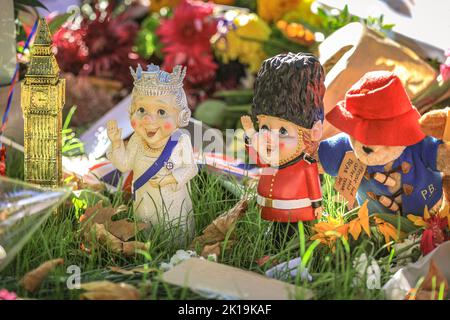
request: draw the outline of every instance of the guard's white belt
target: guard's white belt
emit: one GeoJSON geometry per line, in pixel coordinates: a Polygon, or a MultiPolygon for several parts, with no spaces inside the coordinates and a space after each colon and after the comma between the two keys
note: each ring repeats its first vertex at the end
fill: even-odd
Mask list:
{"type": "MultiPolygon", "coordinates": [[[[258,194],[257,197],[257,203],[261,206],[270,208],[287,210],[298,209],[311,206],[312,201],[308,198],[300,199],[286,200],[272,199],[263,197],[258,194]]],[[[322,199],[316,199],[318,200],[313,200],[315,201],[319,201],[322,199]]]]}

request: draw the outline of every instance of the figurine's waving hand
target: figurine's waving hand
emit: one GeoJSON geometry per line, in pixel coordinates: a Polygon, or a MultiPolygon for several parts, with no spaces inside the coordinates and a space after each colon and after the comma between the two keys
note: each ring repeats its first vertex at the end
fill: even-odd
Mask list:
{"type": "Polygon", "coordinates": [[[241,122],[246,135],[250,138],[252,137],[254,133],[256,133],[255,129],[254,128],[253,122],[250,116],[246,115],[241,117],[241,122]]]}
{"type": "Polygon", "coordinates": [[[116,120],[109,120],[107,124],[107,133],[108,137],[111,141],[114,150],[120,147],[122,141],[121,137],[122,133],[122,129],[118,128],[118,125],[116,120]]]}

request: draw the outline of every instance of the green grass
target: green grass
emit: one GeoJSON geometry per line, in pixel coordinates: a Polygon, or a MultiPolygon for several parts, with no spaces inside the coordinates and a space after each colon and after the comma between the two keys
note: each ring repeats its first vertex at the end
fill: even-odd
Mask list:
{"type": "MultiPolygon", "coordinates": [[[[66,268],[71,265],[77,265],[81,270],[81,283],[98,280],[124,281],[143,289],[145,299],[197,299],[201,297],[189,291],[157,281],[158,273],[152,273],[146,276],[140,274],[129,276],[113,273],[106,267],[117,266],[126,268],[146,264],[151,268],[158,268],[161,262],[167,262],[179,247],[174,240],[156,229],[144,235],[139,234],[139,240],[149,242],[150,248],[147,254],[128,259],[111,252],[105,247],[90,246],[91,254],[79,249],[82,241],[79,231],[79,224],[74,206],[69,202],[64,205],[59,215],[52,215],[32,237],[13,261],[0,274],[0,286],[16,292],[22,297],[45,299],[78,299],[81,290],[69,290],[66,285],[66,280],[71,275],[66,272],[66,268]],[[65,261],[64,266],[57,267],[44,282],[39,291],[32,294],[28,293],[18,285],[18,280],[26,273],[47,260],[62,257],[65,261]]],[[[235,231],[237,240],[231,250],[225,250],[218,262],[261,273],[269,267],[259,267],[255,260],[266,255],[272,256],[272,260],[281,262],[300,256],[309,256],[307,266],[314,279],[311,283],[297,278],[292,283],[312,289],[316,299],[379,299],[383,298],[380,290],[367,290],[364,280],[360,285],[354,285],[353,280],[356,273],[353,266],[353,260],[363,251],[383,261],[381,267],[389,271],[389,253],[383,246],[382,240],[374,235],[370,240],[360,240],[349,245],[345,242],[338,241],[334,252],[322,245],[313,248],[313,242],[308,240],[311,230],[310,224],[300,225],[298,235],[282,242],[281,250],[275,245],[272,234],[266,232],[272,223],[261,220],[257,206],[252,199],[246,215],[238,222],[235,231]]],[[[230,208],[238,201],[238,197],[224,187],[219,178],[202,171],[192,182],[192,193],[197,235],[221,213],[230,208]]],[[[326,211],[334,216],[345,214],[345,206],[331,200],[334,195],[331,177],[325,177],[323,186],[326,211]]],[[[109,196],[114,207],[123,203],[123,194],[119,193],[109,196]]],[[[16,168],[11,165],[9,169],[17,173],[20,179],[20,163],[15,158],[16,168]]],[[[383,272],[382,284],[387,280],[390,272],[383,272]]]]}

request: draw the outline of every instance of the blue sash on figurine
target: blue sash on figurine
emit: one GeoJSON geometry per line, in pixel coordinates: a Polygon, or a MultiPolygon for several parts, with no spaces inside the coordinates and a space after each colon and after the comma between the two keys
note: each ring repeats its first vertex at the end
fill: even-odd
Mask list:
{"type": "Polygon", "coordinates": [[[137,190],[147,183],[150,179],[154,177],[165,164],[171,156],[173,150],[177,144],[182,133],[178,130],[174,132],[165,146],[162,152],[155,162],[137,179],[133,182],[133,199],[135,199],[135,194],[137,190]]]}

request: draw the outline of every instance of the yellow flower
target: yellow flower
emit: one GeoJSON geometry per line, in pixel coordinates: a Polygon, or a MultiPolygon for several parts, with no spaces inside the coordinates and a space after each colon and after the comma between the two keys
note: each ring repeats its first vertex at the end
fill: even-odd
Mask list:
{"type": "Polygon", "coordinates": [[[313,226],[313,230],[317,233],[311,237],[311,241],[312,240],[320,239],[321,243],[328,245],[330,248],[334,248],[335,243],[338,238],[343,237],[347,240],[348,239],[349,225],[344,223],[343,218],[335,218],[328,216],[326,221],[317,223],[313,226]]]}
{"type": "Polygon", "coordinates": [[[264,41],[268,40],[271,32],[270,27],[254,13],[243,13],[232,9],[225,14],[225,20],[233,22],[234,27],[229,27],[224,38],[221,34],[217,34],[211,39],[217,55],[225,64],[233,60],[237,60],[241,63],[249,66],[249,71],[256,74],[261,64],[267,57],[262,46],[264,41]]]}
{"type": "Polygon", "coordinates": [[[296,10],[290,11],[283,15],[283,19],[289,22],[295,21],[299,21],[304,22],[314,27],[320,27],[321,21],[318,15],[314,14],[311,10],[311,4],[316,0],[302,0],[296,10]]]}
{"type": "Polygon", "coordinates": [[[180,0],[151,0],[150,5],[150,11],[153,12],[159,12],[161,8],[166,7],[172,8],[176,6],[180,0]]]}
{"type": "Polygon", "coordinates": [[[281,19],[285,20],[289,22],[294,21],[303,21],[314,26],[318,26],[320,21],[318,16],[311,12],[311,5],[315,0],[257,0],[257,9],[258,15],[268,22],[275,22],[281,19]]]}

